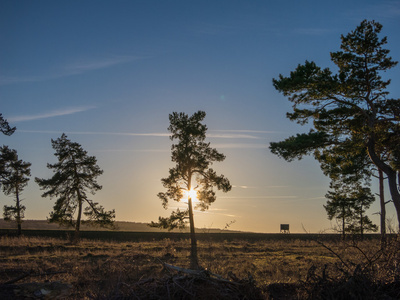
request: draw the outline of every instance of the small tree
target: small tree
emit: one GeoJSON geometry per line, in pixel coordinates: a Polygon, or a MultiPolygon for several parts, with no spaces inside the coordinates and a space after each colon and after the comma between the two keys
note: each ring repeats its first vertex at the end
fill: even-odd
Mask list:
{"type": "Polygon", "coordinates": [[[10,127],[10,126],[6,119],[5,120],[0,112],[0,132],[1,132],[6,135],[10,136],[11,135],[15,132],[16,128],[17,127],[10,127]]]}
{"type": "Polygon", "coordinates": [[[75,228],[74,240],[78,242],[81,223],[97,224],[103,227],[112,226],[115,215],[115,210],[109,211],[105,211],[103,207],[89,199],[87,195],[88,191],[93,194],[102,188],[95,179],[104,172],[97,165],[96,157],[87,155],[87,151],[83,150],[80,144],[70,141],[64,133],[60,138],[52,141],[52,146],[55,151],[55,155],[58,159],[58,163],[52,164],[47,164],[48,168],[53,169],[55,174],[49,179],[41,179],[36,177],[35,180],[42,190],[48,190],[41,196],[46,197],[56,198],[56,202],[50,215],[49,221],[75,228]],[[82,212],[88,219],[82,220],[82,212]],[[85,210],[83,211],[84,204],[86,204],[85,210]]]}
{"type": "Polygon", "coordinates": [[[175,167],[170,169],[168,177],[162,179],[163,186],[167,189],[167,192],[162,192],[157,195],[162,201],[162,205],[166,209],[170,200],[180,202],[186,193],[188,201],[188,209],[184,211],[177,210],[168,218],[159,217],[159,222],[152,222],[150,226],[168,229],[180,228],[184,228],[187,220],[189,218],[191,243],[191,268],[195,269],[199,268],[197,253],[197,243],[195,233],[195,229],[193,211],[193,201],[197,198],[198,202],[195,207],[205,210],[216,200],[216,195],[213,187],[226,192],[231,191],[231,186],[227,178],[222,175],[217,175],[215,171],[210,167],[214,161],[221,162],[226,157],[215,149],[210,147],[210,143],[205,142],[207,127],[201,123],[207,114],[203,111],[198,111],[189,117],[187,114],[175,112],[169,115],[170,125],[168,129],[171,133],[170,139],[179,141],[172,145],[172,161],[176,163],[175,167]]]}
{"type": "Polygon", "coordinates": [[[19,159],[16,150],[9,149],[6,145],[0,148],[0,160],[3,167],[4,171],[1,177],[2,189],[5,195],[12,195],[15,201],[15,205],[8,206],[4,205],[3,212],[4,220],[9,221],[15,221],[17,225],[17,232],[20,236],[22,232],[22,220],[24,217],[25,206],[21,204],[22,199],[20,199],[23,190],[27,185],[31,175],[30,170],[31,163],[25,162],[19,159]]]}
{"type": "Polygon", "coordinates": [[[327,203],[324,207],[327,213],[329,221],[335,218],[340,226],[340,227],[336,230],[342,234],[342,238],[344,241],[349,221],[347,221],[351,218],[352,214],[350,207],[350,202],[346,195],[346,191],[341,190],[339,186],[334,186],[331,182],[331,187],[335,191],[330,191],[326,194],[326,198],[328,199],[327,203]]]}
{"type": "Polygon", "coordinates": [[[330,220],[336,218],[341,225],[339,230],[340,231],[344,240],[346,233],[356,234],[360,234],[363,239],[364,232],[373,231],[373,232],[377,231],[377,226],[373,224],[369,217],[365,213],[366,209],[368,209],[375,199],[374,198],[369,187],[363,187],[357,182],[346,182],[342,179],[333,180],[330,185],[333,191],[328,191],[326,197],[328,200],[326,205],[324,205],[330,220]]]}

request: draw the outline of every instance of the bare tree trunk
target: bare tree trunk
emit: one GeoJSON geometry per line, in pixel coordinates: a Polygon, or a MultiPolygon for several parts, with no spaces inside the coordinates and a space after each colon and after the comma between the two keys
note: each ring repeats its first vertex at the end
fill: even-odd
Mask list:
{"type": "Polygon", "coordinates": [[[192,200],[189,196],[188,200],[190,229],[191,245],[190,264],[190,268],[193,269],[199,269],[198,259],[197,248],[197,241],[195,233],[194,218],[193,213],[192,200]]]}
{"type": "Polygon", "coordinates": [[[373,137],[371,137],[367,145],[368,149],[368,153],[372,161],[377,167],[380,170],[387,175],[389,186],[389,190],[396,210],[398,223],[400,229],[400,196],[399,187],[400,183],[397,182],[397,177],[400,177],[400,174],[398,174],[393,168],[382,161],[375,151],[375,142],[373,137]]]}
{"type": "Polygon", "coordinates": [[[360,236],[362,241],[364,238],[364,230],[363,225],[364,227],[363,220],[363,212],[362,214],[363,205],[361,205],[360,214],[360,236]]]}
{"type": "Polygon", "coordinates": [[[398,221],[399,229],[400,227],[400,195],[396,178],[396,172],[392,171],[394,172],[389,172],[389,174],[385,173],[388,177],[389,187],[390,193],[392,197],[392,200],[396,209],[396,210],[398,221]]]}
{"type": "Polygon", "coordinates": [[[17,183],[15,192],[16,198],[17,218],[16,216],[17,228],[17,235],[20,236],[22,235],[22,229],[21,222],[22,224],[21,217],[21,211],[19,195],[18,183],[17,183]]]}
{"type": "Polygon", "coordinates": [[[74,242],[77,243],[79,242],[80,236],[79,238],[80,228],[81,221],[82,207],[82,200],[80,195],[78,191],[78,201],[79,203],[77,220],[75,228],[74,237],[74,242]]]}
{"type": "Polygon", "coordinates": [[[345,238],[345,215],[346,217],[345,212],[345,207],[343,204],[342,209],[342,239],[344,242],[345,238]]]}
{"type": "Polygon", "coordinates": [[[386,209],[385,205],[384,188],[384,177],[382,169],[378,169],[379,179],[379,193],[381,210],[380,217],[381,237],[381,246],[383,249],[386,245],[386,209]]]}
{"type": "MultiPolygon", "coordinates": [[[[78,213],[76,225],[75,230],[73,243],[79,243],[79,239],[80,239],[79,235],[80,231],[81,220],[83,200],[79,189],[79,179],[78,182],[74,183],[76,184],[76,189],[78,201],[78,205],[79,205],[78,209],[78,213]]],[[[75,178],[79,178],[77,168],[74,157],[72,157],[72,162],[73,160],[74,166],[75,178]]]]}

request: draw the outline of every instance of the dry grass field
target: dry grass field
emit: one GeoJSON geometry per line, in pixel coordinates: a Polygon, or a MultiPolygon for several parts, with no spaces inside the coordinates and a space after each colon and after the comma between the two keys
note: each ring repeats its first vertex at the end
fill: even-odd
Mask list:
{"type": "Polygon", "coordinates": [[[186,239],[176,240],[169,239],[135,242],[114,242],[84,239],[77,245],[62,239],[46,237],[19,237],[1,236],[0,244],[0,299],[25,299],[29,297],[33,299],[90,299],[400,299],[400,240],[395,236],[385,249],[381,251],[379,238],[359,242],[318,241],[297,239],[248,241],[244,239],[223,240],[219,241],[207,240],[199,241],[199,258],[201,264],[206,270],[197,276],[171,270],[166,264],[187,268],[189,264],[190,241],[186,239]]]}

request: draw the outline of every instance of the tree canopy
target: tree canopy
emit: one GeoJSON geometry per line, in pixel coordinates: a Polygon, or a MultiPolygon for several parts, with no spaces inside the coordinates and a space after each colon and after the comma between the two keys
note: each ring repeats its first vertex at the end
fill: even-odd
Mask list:
{"type": "Polygon", "coordinates": [[[330,186],[332,190],[326,193],[327,203],[324,207],[328,215],[328,220],[336,219],[340,225],[338,229],[344,239],[346,233],[360,234],[363,239],[364,232],[373,231],[377,231],[377,226],[373,224],[365,212],[375,200],[369,187],[363,186],[358,181],[344,178],[347,176],[340,176],[331,182],[330,186]]]}
{"type": "Polygon", "coordinates": [[[102,174],[103,172],[97,164],[96,157],[87,155],[87,151],[84,150],[80,144],[70,141],[64,133],[60,138],[52,141],[52,145],[55,150],[55,155],[58,159],[57,163],[47,165],[49,169],[53,169],[54,175],[49,179],[41,179],[36,177],[35,180],[42,190],[48,190],[42,194],[43,197],[56,198],[56,202],[50,215],[49,221],[68,226],[75,227],[75,239],[78,240],[80,227],[81,222],[88,223],[97,224],[101,226],[112,226],[115,215],[115,211],[105,211],[103,207],[94,201],[89,199],[87,193],[94,194],[103,187],[97,183],[96,178],[102,174]],[[81,220],[82,212],[86,216],[86,220],[81,220]],[[85,210],[83,212],[83,204],[86,204],[85,210]]]}
{"type": "Polygon", "coordinates": [[[15,132],[16,128],[17,127],[11,127],[7,121],[7,120],[3,118],[2,114],[0,112],[0,132],[1,132],[6,135],[10,136],[11,135],[15,132]]]}
{"type": "Polygon", "coordinates": [[[16,150],[11,149],[7,146],[2,146],[0,149],[0,164],[2,165],[3,171],[0,180],[2,184],[2,189],[5,195],[14,195],[15,205],[5,205],[3,208],[3,212],[4,220],[9,221],[15,221],[17,225],[18,235],[21,235],[21,228],[22,220],[24,217],[24,212],[26,208],[22,203],[21,195],[23,190],[27,185],[30,179],[31,174],[30,169],[31,163],[25,162],[19,159],[16,150]]]}
{"type": "Polygon", "coordinates": [[[179,210],[172,212],[171,216],[167,218],[159,217],[159,222],[152,222],[151,226],[169,229],[184,227],[188,218],[189,220],[192,246],[191,251],[191,267],[198,268],[197,250],[194,224],[193,207],[194,193],[198,201],[196,207],[202,210],[206,210],[216,199],[216,194],[214,187],[225,192],[231,191],[231,186],[228,179],[222,175],[218,175],[210,166],[215,162],[222,162],[226,157],[215,149],[210,147],[210,143],[205,142],[206,136],[207,126],[201,123],[207,114],[203,111],[199,111],[190,116],[184,113],[179,113],[175,112],[169,115],[170,125],[168,129],[171,133],[170,139],[173,141],[177,139],[177,143],[172,145],[171,150],[172,151],[171,160],[176,163],[175,167],[169,169],[169,176],[161,180],[163,185],[168,190],[158,194],[164,208],[168,207],[169,201],[181,201],[185,193],[188,195],[188,208],[184,211],[179,210]]]}
{"type": "Polygon", "coordinates": [[[307,61],[292,71],[288,77],[279,74],[279,79],[273,79],[273,86],[293,103],[293,112],[286,113],[289,119],[303,125],[312,120],[312,128],[309,133],[300,134],[290,137],[283,141],[271,143],[270,148],[271,152],[289,161],[301,158],[305,155],[312,154],[321,161],[329,157],[341,158],[343,164],[349,163],[350,159],[343,159],[343,150],[351,151],[351,156],[356,153],[360,155],[359,159],[374,165],[385,173],[388,178],[390,192],[395,205],[399,222],[400,216],[399,172],[400,168],[400,100],[390,98],[387,88],[392,80],[384,80],[380,74],[398,65],[389,55],[389,50],[383,47],[387,42],[387,37],[379,38],[382,25],[374,21],[364,20],[356,29],[345,36],[341,36],[341,51],[331,52],[331,59],[338,69],[337,73],[333,73],[329,68],[322,69],[313,62],[307,61]]]}

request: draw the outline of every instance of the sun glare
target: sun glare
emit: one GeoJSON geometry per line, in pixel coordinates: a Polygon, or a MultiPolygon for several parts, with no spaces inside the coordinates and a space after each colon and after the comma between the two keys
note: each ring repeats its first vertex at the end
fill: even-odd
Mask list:
{"type": "Polygon", "coordinates": [[[194,202],[198,201],[197,196],[197,191],[193,189],[188,190],[190,191],[185,191],[184,194],[184,200],[188,201],[189,198],[193,199],[192,200],[192,202],[194,202]]]}

